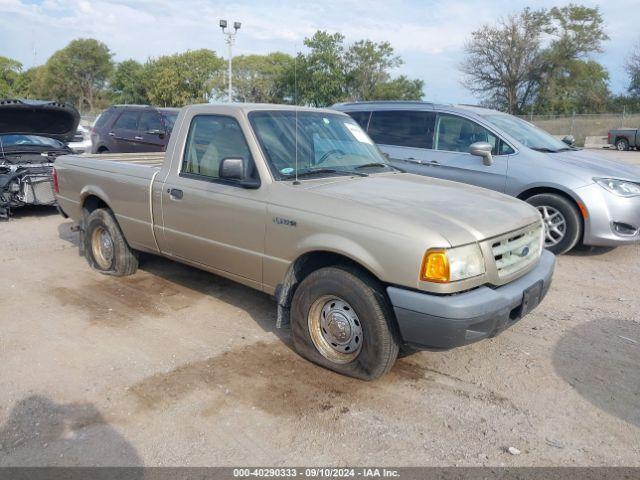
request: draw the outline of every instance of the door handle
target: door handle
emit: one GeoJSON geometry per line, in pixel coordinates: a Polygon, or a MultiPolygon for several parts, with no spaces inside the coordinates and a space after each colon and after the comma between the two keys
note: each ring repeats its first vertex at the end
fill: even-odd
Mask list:
{"type": "Polygon", "coordinates": [[[176,200],[181,200],[183,197],[183,191],[179,189],[174,188],[170,188],[166,191],[170,194],[170,198],[176,200]]]}
{"type": "Polygon", "coordinates": [[[113,132],[109,132],[108,135],[111,136],[115,136],[115,133],[113,132]]]}
{"type": "Polygon", "coordinates": [[[134,136],[134,140],[138,140],[139,141],[143,140],[143,137],[139,136],[134,136]]]}

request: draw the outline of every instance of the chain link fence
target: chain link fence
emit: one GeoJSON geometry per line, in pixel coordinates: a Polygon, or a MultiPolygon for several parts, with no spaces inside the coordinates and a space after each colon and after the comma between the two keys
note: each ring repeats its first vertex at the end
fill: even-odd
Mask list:
{"type": "Polygon", "coordinates": [[[620,113],[584,114],[562,115],[522,115],[519,117],[530,122],[555,136],[573,135],[578,146],[584,146],[586,137],[606,137],[610,129],[625,128],[640,128],[640,113],[631,113],[623,112],[620,113]]]}

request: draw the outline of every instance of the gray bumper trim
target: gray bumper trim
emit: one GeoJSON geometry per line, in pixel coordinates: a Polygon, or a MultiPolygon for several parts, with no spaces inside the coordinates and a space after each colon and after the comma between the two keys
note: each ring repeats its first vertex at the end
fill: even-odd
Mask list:
{"type": "Polygon", "coordinates": [[[531,310],[544,298],[550,285],[555,265],[555,256],[544,250],[537,266],[530,272],[510,283],[495,289],[484,286],[465,293],[443,296],[423,293],[389,286],[387,291],[395,312],[403,341],[418,346],[433,348],[450,348],[470,343],[496,334],[514,323],[531,310]],[[540,285],[539,295],[527,300],[535,303],[523,305],[525,291],[531,288],[535,289],[540,285]]]}

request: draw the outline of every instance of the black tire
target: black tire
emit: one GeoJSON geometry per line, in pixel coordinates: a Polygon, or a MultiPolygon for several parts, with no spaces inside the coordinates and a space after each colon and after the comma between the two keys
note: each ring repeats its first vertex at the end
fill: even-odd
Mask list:
{"type": "Polygon", "coordinates": [[[84,242],[85,257],[92,268],[102,273],[117,276],[125,276],[134,274],[138,267],[138,258],[137,253],[129,247],[115,218],[109,209],[96,209],[87,216],[85,221],[84,242]],[[111,255],[105,255],[100,251],[102,247],[96,247],[95,236],[106,234],[111,238],[111,255]]]}
{"type": "Polygon", "coordinates": [[[397,359],[399,346],[397,329],[394,315],[382,287],[377,280],[366,273],[355,268],[338,266],[322,268],[313,272],[303,280],[296,290],[292,300],[291,317],[292,335],[294,347],[299,354],[310,361],[341,374],[368,381],[376,379],[389,371],[397,359]],[[328,296],[334,296],[347,302],[359,318],[362,334],[361,344],[355,357],[347,363],[337,363],[322,354],[312,339],[309,321],[312,306],[328,296]]]}
{"type": "Polygon", "coordinates": [[[104,154],[109,153],[109,152],[108,148],[104,147],[100,147],[97,152],[99,154],[104,154]]]}
{"type": "Polygon", "coordinates": [[[619,138],[621,139],[616,140],[615,145],[617,150],[622,151],[628,151],[629,149],[629,141],[623,138],[619,138]]]}
{"type": "Polygon", "coordinates": [[[564,237],[556,245],[550,246],[544,245],[548,250],[557,255],[565,253],[572,249],[578,244],[582,237],[583,229],[583,224],[580,213],[576,205],[571,201],[561,195],[549,193],[533,195],[525,201],[539,209],[544,206],[550,207],[558,211],[564,218],[566,227],[564,237]]]}

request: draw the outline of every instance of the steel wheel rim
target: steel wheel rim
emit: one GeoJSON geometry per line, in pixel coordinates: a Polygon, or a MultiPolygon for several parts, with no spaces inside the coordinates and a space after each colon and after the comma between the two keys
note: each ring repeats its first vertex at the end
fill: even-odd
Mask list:
{"type": "Polygon", "coordinates": [[[312,304],[308,316],[308,326],[311,338],[316,348],[322,356],[335,363],[344,364],[353,361],[358,355],[362,347],[363,335],[361,323],[355,311],[350,304],[337,296],[326,295],[319,298],[312,304]]]}
{"type": "Polygon", "coordinates": [[[562,242],[566,235],[566,220],[560,211],[553,207],[544,205],[542,206],[538,206],[537,208],[542,218],[545,230],[545,248],[547,248],[555,246],[562,242]]]}
{"type": "Polygon", "coordinates": [[[114,257],[114,246],[112,237],[106,229],[102,227],[97,227],[92,231],[91,241],[92,251],[94,259],[100,268],[105,269],[105,270],[110,268],[114,257]]]}

